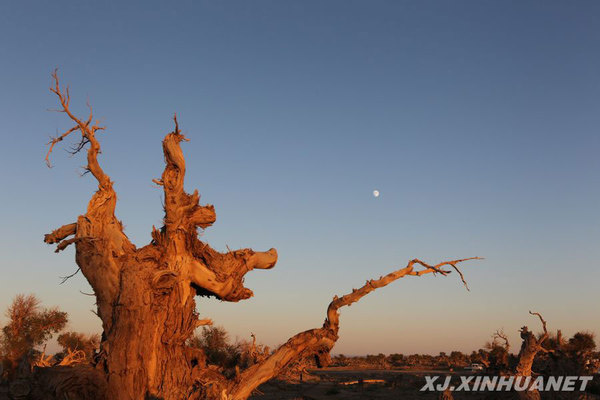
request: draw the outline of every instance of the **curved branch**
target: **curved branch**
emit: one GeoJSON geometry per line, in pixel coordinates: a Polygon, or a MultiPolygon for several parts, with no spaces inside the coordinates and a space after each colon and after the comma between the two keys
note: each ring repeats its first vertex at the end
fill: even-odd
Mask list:
{"type": "Polygon", "coordinates": [[[542,324],[544,332],[542,336],[539,340],[540,344],[547,339],[549,335],[547,329],[547,324],[545,320],[543,318],[540,313],[536,312],[529,311],[529,314],[537,316],[540,320],[542,324]]]}
{"type": "MultiPolygon", "coordinates": [[[[469,260],[482,259],[478,257],[469,258],[443,262],[432,266],[418,259],[411,260],[406,267],[402,268],[376,280],[367,281],[365,285],[359,289],[340,298],[335,297],[329,306],[327,314],[327,320],[333,326],[339,325],[339,318],[338,309],[346,305],[350,305],[369,293],[378,288],[384,287],[390,283],[407,275],[420,276],[430,273],[439,273],[443,275],[448,275],[451,271],[442,269],[442,267],[448,265],[452,266],[455,270],[460,272],[456,264],[469,260]],[[415,263],[424,267],[424,269],[415,272],[414,268],[415,263]]],[[[461,278],[466,287],[462,273],[460,273],[461,278]]]]}
{"type": "Polygon", "coordinates": [[[55,145],[60,142],[65,138],[71,133],[79,129],[79,128],[78,124],[65,132],[59,136],[55,137],[50,139],[52,140],[48,143],[49,147],[48,151],[45,158],[46,164],[50,167],[51,167],[50,156],[52,152],[55,145]]]}
{"type": "Polygon", "coordinates": [[[234,399],[246,399],[259,385],[280,374],[284,368],[292,362],[311,356],[315,356],[318,366],[326,366],[329,361],[329,354],[338,339],[339,321],[339,308],[350,305],[376,289],[383,287],[405,276],[420,276],[430,273],[439,273],[446,276],[450,271],[443,269],[443,266],[449,265],[456,269],[456,264],[469,260],[482,259],[477,257],[443,262],[433,266],[416,259],[410,261],[407,266],[391,273],[376,280],[369,280],[361,287],[341,297],[335,296],[327,309],[327,317],[322,328],[314,329],[299,333],[291,338],[271,355],[262,362],[254,365],[243,372],[231,386],[228,394],[234,399]],[[414,269],[415,263],[425,268],[418,271],[414,269]]]}

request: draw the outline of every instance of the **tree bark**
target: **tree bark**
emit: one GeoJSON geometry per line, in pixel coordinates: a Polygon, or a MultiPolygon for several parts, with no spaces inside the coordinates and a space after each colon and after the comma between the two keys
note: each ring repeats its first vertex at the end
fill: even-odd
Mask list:
{"type": "Polygon", "coordinates": [[[213,367],[207,365],[202,351],[187,347],[186,342],[198,326],[209,323],[206,319],[199,320],[194,299],[196,295],[211,296],[224,301],[235,302],[250,298],[254,293],[243,285],[245,274],[251,270],[272,268],[278,259],[276,249],[261,252],[245,249],[220,253],[198,239],[197,230],[206,228],[215,222],[216,216],[213,205],[200,205],[198,191],[188,195],[184,189],[185,163],[180,143],[187,140],[181,132],[175,117],[175,129],[163,139],[163,151],[166,164],[161,179],[152,180],[164,190],[164,225],[159,229],[153,228],[151,244],[137,249],[124,234],[122,224],[115,216],[116,194],[109,176],[104,173],[97,160],[101,148],[95,134],[105,128],[93,123],[92,110],[86,120],[78,119],[69,109],[70,98],[68,88],[63,92],[55,71],[52,91],[59,99],[60,109],[74,122],[74,126],[51,141],[46,159],[48,163],[54,145],[76,131],[81,133],[81,140],[74,150],[87,149],[87,169],[98,182],[98,189],[89,202],[86,214],[46,235],[45,242],[57,245],[57,252],[74,243],[76,251],[76,262],[93,289],[103,329],[100,353],[95,366],[106,379],[106,398],[121,400],[159,399],[163,400],[198,399],[246,399],[258,385],[274,377],[290,363],[306,357],[315,356],[321,366],[329,362],[329,353],[338,338],[339,309],[356,301],[372,291],[405,276],[419,276],[429,273],[447,275],[450,271],[442,268],[447,265],[462,275],[455,265],[465,260],[449,261],[433,266],[414,259],[406,267],[373,281],[369,281],[361,288],[331,302],[323,327],[303,332],[293,337],[270,356],[229,380],[213,367]],[[424,269],[416,271],[414,265],[420,265],[424,269]]]}

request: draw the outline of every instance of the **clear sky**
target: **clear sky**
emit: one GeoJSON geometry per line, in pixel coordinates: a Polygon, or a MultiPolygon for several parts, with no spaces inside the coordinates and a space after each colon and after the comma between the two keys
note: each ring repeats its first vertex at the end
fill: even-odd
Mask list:
{"type": "Polygon", "coordinates": [[[73,248],[58,255],[41,241],[44,234],[82,214],[96,183],[89,176],[79,177],[84,156],[69,157],[62,149],[55,151],[52,170],[43,163],[48,137],[70,126],[63,115],[45,111],[57,105],[49,90],[51,71],[58,66],[63,82],[71,85],[73,109],[84,114],[86,97],[109,129],[101,137],[103,152],[100,162],[114,181],[119,197],[117,212],[134,244],[147,244],[152,226],[162,224],[161,191],[150,181],[162,172],[161,138],[172,129],[172,114],[177,111],[181,127],[191,141],[183,146],[188,163],[187,190],[199,189],[203,202],[215,204],[218,222],[201,237],[217,249],[251,247],[260,250],[277,247],[280,257],[275,270],[250,272],[246,280],[256,297],[236,305],[210,300],[197,301],[200,312],[242,339],[253,333],[269,346],[284,342],[291,334],[321,325],[329,299],[418,258],[433,262],[459,257],[481,256],[487,259],[463,266],[472,291],[464,290],[457,276],[405,278],[342,311],[341,338],[333,352],[349,354],[466,351],[481,347],[495,330],[503,327],[518,347],[517,329],[525,324],[539,330],[539,322],[527,313],[530,309],[543,313],[551,330],[561,328],[567,336],[585,328],[600,333],[599,303],[600,259],[600,2],[593,1],[256,1],[118,2],[6,1],[0,2],[0,165],[3,171],[0,195],[0,309],[18,292],[34,292],[48,305],[57,305],[70,313],[72,330],[99,331],[92,298],[78,292],[90,290],[81,275],[61,286],[59,277],[75,271],[73,248]]]}

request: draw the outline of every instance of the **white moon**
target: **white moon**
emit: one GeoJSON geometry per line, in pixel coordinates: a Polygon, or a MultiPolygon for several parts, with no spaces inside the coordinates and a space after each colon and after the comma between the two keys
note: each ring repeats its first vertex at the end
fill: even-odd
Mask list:
{"type": "Polygon", "coordinates": [[[378,190],[374,190],[373,192],[373,196],[377,198],[378,196],[379,198],[380,192],[378,190]]]}

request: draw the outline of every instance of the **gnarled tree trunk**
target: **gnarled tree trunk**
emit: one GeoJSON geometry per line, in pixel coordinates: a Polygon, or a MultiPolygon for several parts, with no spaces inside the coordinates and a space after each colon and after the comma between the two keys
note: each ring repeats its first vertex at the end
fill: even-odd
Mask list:
{"type": "Polygon", "coordinates": [[[520,335],[523,341],[521,347],[518,357],[518,363],[516,367],[516,382],[528,388],[518,392],[519,398],[525,400],[540,400],[540,394],[537,388],[533,387],[534,381],[532,378],[532,368],[536,355],[540,352],[548,352],[542,345],[549,335],[546,326],[546,322],[539,313],[532,313],[530,310],[530,314],[537,315],[542,323],[544,333],[538,338],[530,331],[527,326],[523,326],[520,331],[520,335]]]}
{"type": "Polygon", "coordinates": [[[104,128],[93,122],[92,111],[86,120],[77,118],[69,109],[69,90],[62,91],[55,71],[52,92],[58,96],[61,109],[75,123],[73,127],[51,141],[47,161],[55,144],[74,132],[81,132],[81,141],[75,150],[87,149],[87,169],[98,182],[98,191],[91,197],[86,214],[78,217],[76,222],[65,225],[45,236],[45,242],[57,244],[57,252],[75,243],[77,265],[94,290],[103,329],[100,355],[96,366],[106,379],[106,398],[121,400],[138,400],[150,398],[173,400],[192,398],[217,399],[246,399],[256,387],[274,377],[289,364],[303,358],[315,356],[321,366],[329,362],[329,353],[338,338],[339,309],[356,301],[373,290],[405,276],[419,276],[430,273],[449,274],[443,266],[450,266],[460,273],[455,265],[465,260],[449,261],[432,266],[415,259],[405,267],[376,280],[369,281],[361,288],[331,302],[323,327],[298,334],[266,358],[228,381],[218,370],[207,365],[202,350],[188,348],[185,343],[199,325],[205,324],[207,320],[199,320],[194,299],[196,295],[213,296],[224,301],[235,302],[250,298],[254,293],[243,285],[244,275],[252,269],[271,269],[278,260],[275,248],[261,253],[248,249],[220,253],[198,239],[197,229],[209,227],[217,219],[212,205],[200,205],[198,191],[188,195],[184,190],[185,163],[180,143],[187,140],[180,132],[176,118],[174,131],[166,135],[162,145],[166,164],[161,178],[153,181],[164,189],[164,225],[159,229],[153,228],[151,244],[137,249],[124,234],[121,222],[115,217],[116,195],[109,177],[104,172],[96,159],[101,149],[95,134],[104,128]],[[417,263],[424,269],[414,270],[417,263]]]}

